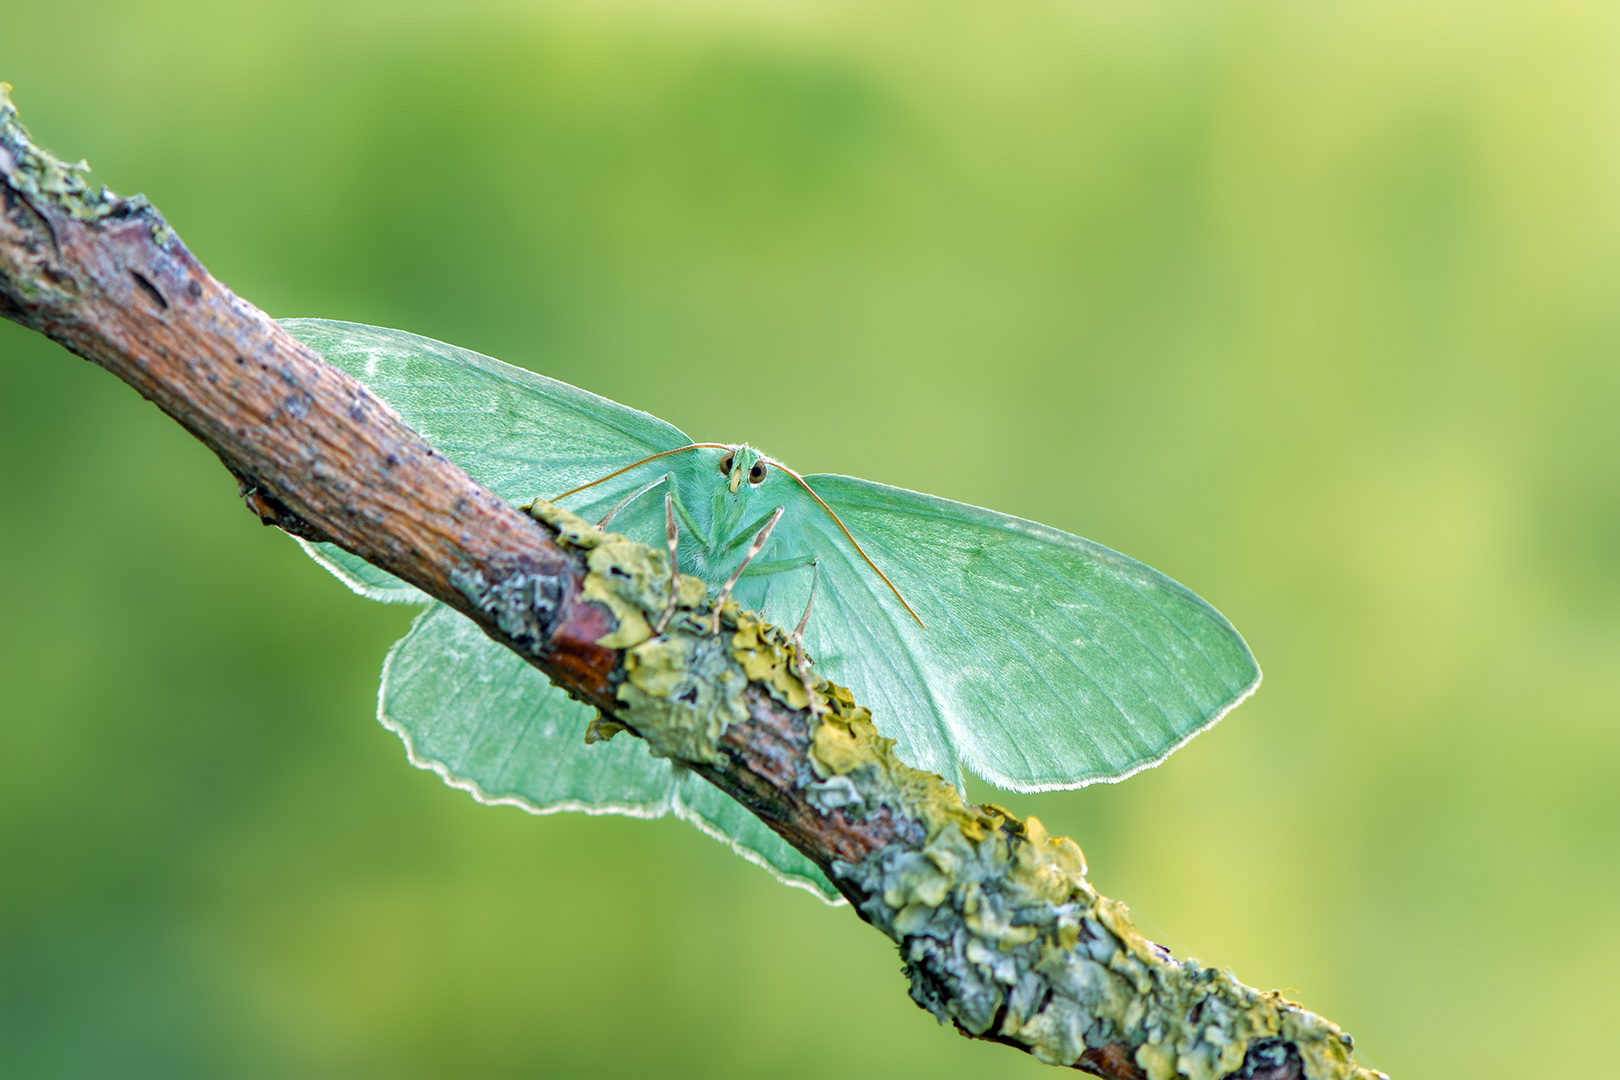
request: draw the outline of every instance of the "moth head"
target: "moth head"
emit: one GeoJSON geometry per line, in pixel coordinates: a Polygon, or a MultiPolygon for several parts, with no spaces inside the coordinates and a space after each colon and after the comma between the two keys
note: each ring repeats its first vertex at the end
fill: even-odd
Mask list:
{"type": "Polygon", "coordinates": [[[726,477],[728,489],[733,495],[737,494],[745,483],[751,487],[756,487],[765,480],[769,472],[769,459],[754,449],[745,444],[729,448],[719,459],[719,472],[726,477]]]}

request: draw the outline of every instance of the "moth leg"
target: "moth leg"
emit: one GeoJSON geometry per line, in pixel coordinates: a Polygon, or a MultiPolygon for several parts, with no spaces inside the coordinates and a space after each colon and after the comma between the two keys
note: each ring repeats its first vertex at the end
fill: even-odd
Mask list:
{"type": "Polygon", "coordinates": [[[812,612],[819,583],[819,558],[814,558],[811,563],[813,571],[812,587],[802,616],[791,635],[790,640],[791,644],[802,652],[803,635],[806,628],[812,612]]]}
{"type": "Polygon", "coordinates": [[[597,528],[605,528],[615,515],[633,500],[648,492],[666,481],[667,476],[655,480],[633,491],[618,502],[608,512],[597,524],[597,528]]]}
{"type": "Polygon", "coordinates": [[[678,592],[679,569],[677,556],[678,548],[678,531],[675,520],[673,494],[666,492],[665,500],[666,516],[666,533],[670,567],[670,576],[668,602],[655,627],[655,633],[660,635],[664,633],[675,611],[678,592]]]}
{"type": "Polygon", "coordinates": [[[778,507],[763,528],[754,538],[744,558],[724,586],[714,606],[711,634],[718,635],[722,610],[737,582],[750,561],[758,555],[768,541],[771,533],[783,514],[784,508],[778,507]]]}
{"type": "Polygon", "coordinates": [[[693,536],[700,544],[704,542],[703,532],[681,499],[678,485],[673,474],[666,474],[663,480],[668,483],[669,492],[672,496],[673,507],[681,523],[693,536]]]}
{"type": "Polygon", "coordinates": [[[813,662],[803,645],[803,636],[812,612],[819,583],[819,558],[812,561],[813,573],[812,587],[802,616],[790,637],[790,648],[795,672],[807,690],[808,706],[813,716],[823,710],[814,692],[810,670],[813,662]]]}

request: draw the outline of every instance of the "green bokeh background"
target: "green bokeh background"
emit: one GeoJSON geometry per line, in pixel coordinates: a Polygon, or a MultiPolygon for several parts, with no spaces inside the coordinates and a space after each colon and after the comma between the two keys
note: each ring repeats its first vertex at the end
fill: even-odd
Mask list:
{"type": "MultiPolygon", "coordinates": [[[[995,507],[1088,535],[1164,569],[1212,600],[1245,633],[1268,674],[1259,695],[1160,768],[1116,787],[1002,800],[1082,842],[1100,888],[1131,903],[1148,933],[1258,985],[1283,987],[1354,1032],[1366,1062],[1401,1077],[1609,1076],[1620,920],[1620,7],[1598,3],[940,1],[930,2],[59,4],[0,0],[0,66],[38,140],[122,192],[145,191],[215,274],[269,312],[380,322],[470,346],[658,413],[700,439],[750,440],[804,471],[841,471],[995,507]]],[[[685,825],[489,810],[415,769],[371,716],[378,663],[411,614],[357,600],[242,509],[229,476],[203,448],[112,377],[11,324],[0,324],[0,1072],[9,1077],[981,1077],[1058,1075],[1008,1050],[955,1037],[909,1003],[893,948],[850,914],[783,887],[685,825]]]]}

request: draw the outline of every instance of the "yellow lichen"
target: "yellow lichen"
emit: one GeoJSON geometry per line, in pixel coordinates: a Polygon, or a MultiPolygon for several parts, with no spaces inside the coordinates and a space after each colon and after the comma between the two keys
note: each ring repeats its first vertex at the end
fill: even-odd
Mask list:
{"type": "Polygon", "coordinates": [[[536,519],[552,527],[557,532],[558,542],[564,546],[586,549],[593,548],[611,534],[567,510],[547,501],[538,499],[523,509],[536,519]]]}
{"type": "Polygon", "coordinates": [[[104,186],[98,189],[89,181],[90,167],[84,160],[74,163],[65,162],[34,144],[26,129],[17,118],[17,110],[10,97],[12,85],[0,81],[0,173],[9,186],[31,198],[50,203],[82,221],[97,221],[122,208],[126,212],[145,210],[153,222],[155,238],[160,225],[165,233],[167,229],[142,195],[121,201],[104,186]]]}
{"type": "Polygon", "coordinates": [[[941,777],[909,767],[894,753],[894,740],[879,735],[867,708],[855,704],[848,689],[821,679],[816,687],[829,706],[812,733],[811,762],[820,777],[847,776],[863,771],[869,774],[872,787],[882,789],[901,811],[923,823],[931,840],[948,824],[953,824],[967,837],[979,841],[1000,824],[1005,815],[966,803],[954,787],[941,777]]]}
{"type": "Polygon", "coordinates": [[[840,776],[856,783],[859,805],[887,804],[926,827],[921,850],[900,842],[856,865],[834,864],[834,874],[870,897],[861,909],[903,945],[918,1002],[973,1033],[1013,1039],[1043,1061],[1072,1066],[1088,1047],[1124,1042],[1151,1080],[1213,1080],[1237,1070],[1258,1040],[1281,1039],[1295,1046],[1310,1080],[1370,1080],[1379,1075],[1353,1064],[1348,1040],[1335,1026],[1281,997],[1250,990],[1229,973],[1177,960],[1137,932],[1124,905],[1099,895],[1087,880],[1085,856],[1072,839],[1051,836],[1037,818],[1022,820],[996,804],[970,805],[948,782],[905,765],[845,689],[822,682],[829,706],[812,731],[811,764],[823,781],[840,776]]]}
{"type": "Polygon", "coordinates": [[[608,741],[621,732],[628,730],[624,725],[599,714],[587,724],[584,740],[587,744],[591,744],[608,741]]]}
{"type": "Polygon", "coordinates": [[[719,640],[685,635],[653,638],[625,652],[625,678],[616,695],[624,704],[623,719],[647,740],[651,752],[658,756],[711,764],[719,761],[718,740],[729,724],[745,720],[748,714],[743,692],[748,683],[719,640]]]}
{"type": "MultiPolygon", "coordinates": [[[[556,529],[559,544],[586,551],[588,572],[582,587],[582,598],[604,604],[612,611],[618,623],[615,628],[596,643],[619,650],[636,645],[653,636],[653,624],[670,605],[670,565],[667,553],[602,529],[568,511],[543,500],[537,500],[525,509],[534,517],[556,529]]],[[[700,578],[682,574],[675,579],[674,611],[693,611],[703,604],[708,592],[700,578]]]]}
{"type": "Polygon", "coordinates": [[[1279,1039],[1295,1048],[1310,1080],[1369,1080],[1380,1075],[1355,1065],[1342,1031],[1279,995],[1245,988],[1231,973],[1176,959],[1137,932],[1124,905],[1098,895],[1086,878],[1086,859],[1077,844],[995,804],[971,805],[945,779],[906,766],[848,690],[813,674],[799,648],[783,631],[728,602],[717,623],[700,580],[678,577],[675,610],[663,635],[652,632],[669,606],[668,554],[609,533],[547,503],[535,503],[530,512],[557,530],[559,542],[588,552],[584,596],[610,608],[618,624],[601,642],[624,650],[624,678],[617,692],[623,709],[592,727],[605,738],[622,722],[644,738],[654,754],[691,762],[718,763],[718,742],[728,725],[747,719],[746,688],[755,684],[792,709],[810,711],[810,801],[824,812],[865,813],[880,806],[921,826],[921,840],[898,840],[856,864],[833,863],[833,876],[860,896],[866,917],[900,943],[918,1003],[972,1033],[1017,1041],[1042,1061],[1072,1066],[1089,1047],[1125,1044],[1150,1080],[1215,1080],[1241,1068],[1250,1051],[1281,1054],[1279,1039]]]}
{"type": "Polygon", "coordinates": [[[814,701],[817,713],[826,708],[826,697],[801,673],[809,668],[801,647],[795,643],[779,628],[762,620],[750,612],[739,610],[734,613],[733,654],[750,680],[761,685],[775,698],[795,710],[807,709],[814,701]]]}
{"type": "Polygon", "coordinates": [[[652,628],[642,611],[625,601],[611,586],[609,581],[593,573],[585,579],[581,593],[584,599],[601,603],[612,611],[616,620],[616,629],[598,639],[597,644],[613,649],[624,649],[645,641],[652,636],[652,628]]]}
{"type": "MultiPolygon", "coordinates": [[[[526,509],[532,516],[556,529],[559,544],[588,552],[581,597],[604,605],[615,615],[615,627],[596,643],[624,651],[624,680],[615,692],[623,707],[614,720],[592,729],[598,738],[612,737],[608,724],[630,728],[645,739],[654,755],[711,764],[719,760],[717,743],[727,726],[748,716],[743,694],[750,678],[738,669],[724,640],[709,634],[711,615],[697,616],[708,600],[707,587],[696,576],[676,575],[672,605],[669,554],[598,527],[555,505],[539,500],[526,509]],[[669,616],[664,634],[655,635],[654,627],[669,616]]],[[[738,617],[736,606],[728,604],[722,615],[738,617]]]]}

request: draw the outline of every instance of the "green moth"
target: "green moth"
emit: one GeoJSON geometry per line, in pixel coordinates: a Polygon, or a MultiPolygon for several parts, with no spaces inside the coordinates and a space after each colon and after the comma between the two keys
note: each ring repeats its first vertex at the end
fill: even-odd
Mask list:
{"type": "MultiPolygon", "coordinates": [[[[963,784],[965,770],[1003,788],[1032,792],[1117,780],[1159,762],[1254,691],[1261,674],[1243,639],[1214,608],[1166,576],[1100,545],[1028,520],[843,475],[801,475],[746,445],[698,444],[657,417],[479,354],[397,330],[300,318],[282,324],[293,336],[366,385],[477,482],[519,505],[540,497],[657,547],[675,534],[680,568],[781,626],[801,624],[804,644],[825,676],[849,687],[908,762],[963,784]]],[[[485,801],[517,804],[535,813],[568,810],[648,816],[676,813],[788,880],[833,899],[837,895],[815,867],[729,798],[628,738],[587,745],[583,733],[593,714],[451,609],[433,603],[387,655],[379,698],[379,719],[403,738],[413,761],[485,801]]],[[[358,593],[385,602],[427,602],[418,591],[333,545],[305,544],[314,557],[358,593]]]]}

